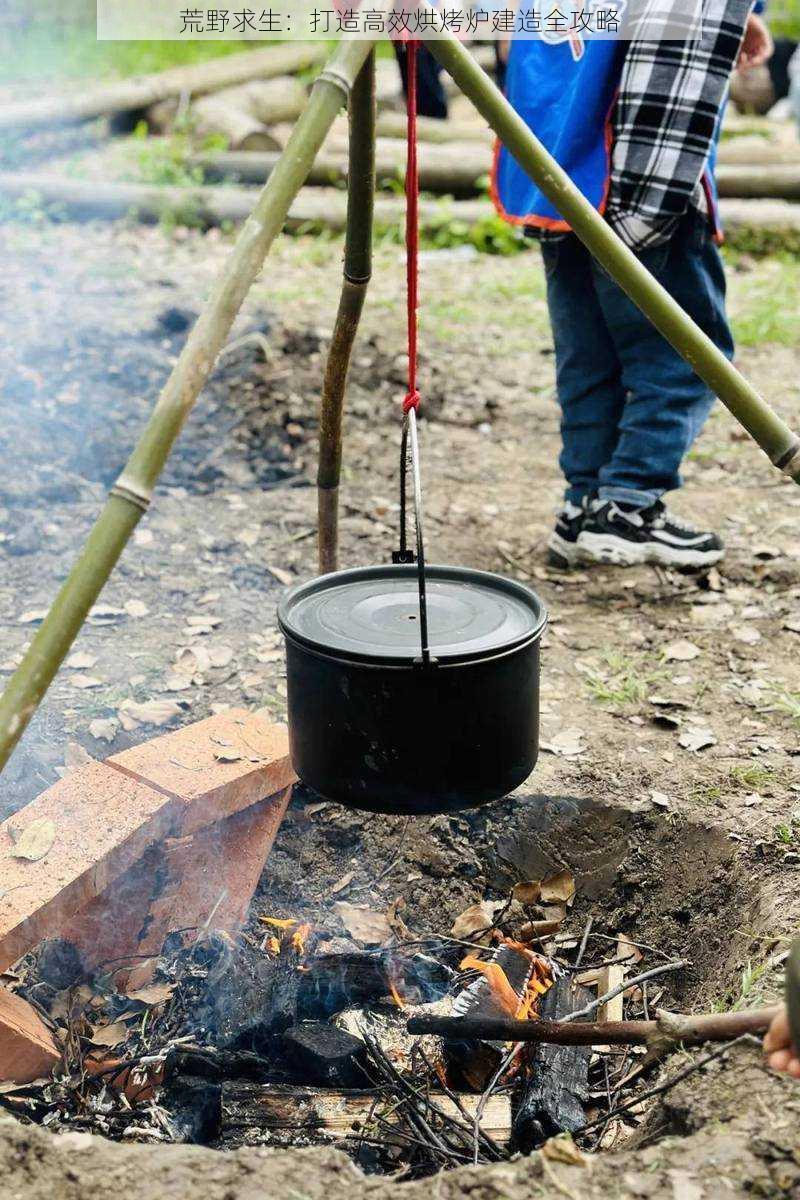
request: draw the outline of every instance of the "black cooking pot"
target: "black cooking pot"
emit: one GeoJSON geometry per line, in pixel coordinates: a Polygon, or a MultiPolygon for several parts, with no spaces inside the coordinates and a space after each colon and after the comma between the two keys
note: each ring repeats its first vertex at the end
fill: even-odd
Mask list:
{"type": "Polygon", "coordinates": [[[532,591],[497,575],[456,567],[426,567],[431,658],[423,663],[419,645],[416,566],[384,566],[332,573],[291,590],[279,606],[279,621],[286,640],[290,747],[293,765],[300,779],[326,798],[357,808],[408,815],[444,812],[476,806],[508,794],[531,773],[538,755],[539,643],[547,619],[543,605],[532,591]]]}
{"type": "Polygon", "coordinates": [[[523,585],[491,573],[450,566],[425,566],[414,412],[410,414],[417,517],[417,562],[406,552],[403,517],[399,563],[328,574],[288,591],[278,607],[279,623],[286,640],[290,750],[298,778],[323,796],[351,807],[401,815],[419,815],[460,810],[498,799],[522,783],[534,768],[538,752],[539,647],[547,611],[536,594],[523,585]]]}

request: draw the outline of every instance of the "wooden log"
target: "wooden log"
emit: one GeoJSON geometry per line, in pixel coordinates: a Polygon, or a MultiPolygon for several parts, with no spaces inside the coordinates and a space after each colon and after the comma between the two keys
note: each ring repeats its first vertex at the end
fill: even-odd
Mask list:
{"type": "MultiPolygon", "coordinates": [[[[190,132],[202,136],[222,134],[233,151],[275,151],[281,145],[266,127],[271,124],[296,121],[307,101],[307,92],[300,80],[290,75],[267,80],[256,80],[200,98],[186,111],[186,125],[190,132]]],[[[151,127],[161,132],[172,131],[182,111],[181,101],[172,98],[148,109],[147,118],[151,127]]]]}
{"type": "MultiPolygon", "coordinates": [[[[342,1091],[319,1090],[295,1086],[262,1084],[236,1080],[223,1083],[222,1097],[223,1111],[223,1135],[228,1136],[248,1130],[324,1132],[333,1137],[355,1136],[369,1117],[375,1101],[375,1092],[354,1090],[342,1091]]],[[[494,1095],[485,1107],[481,1122],[481,1129],[497,1143],[508,1143],[511,1132],[511,1103],[508,1095],[494,1095]]],[[[463,1122],[465,1118],[456,1105],[447,1095],[433,1092],[431,1097],[448,1115],[463,1122]]],[[[469,1118],[474,1118],[481,1097],[462,1093],[458,1098],[469,1118]]],[[[390,1140],[392,1134],[384,1128],[379,1136],[390,1140]]],[[[393,1123],[393,1116],[387,1113],[387,1119],[393,1123]]]]}
{"type": "MultiPolygon", "coordinates": [[[[418,116],[417,121],[418,140],[423,143],[438,143],[450,145],[454,143],[477,143],[491,147],[495,140],[494,136],[486,125],[481,122],[446,120],[418,116]]],[[[379,137],[404,140],[406,136],[406,116],[403,112],[383,111],[377,118],[377,133],[379,137]]]]}
{"type": "MultiPolygon", "coordinates": [[[[187,115],[193,132],[202,136],[214,134],[223,136],[230,147],[238,151],[269,152],[279,149],[279,145],[266,126],[244,108],[223,101],[212,95],[192,106],[187,115]]],[[[147,118],[150,127],[164,133],[171,131],[175,126],[179,111],[179,103],[172,99],[148,109],[147,118]]]]}
{"type": "Polygon", "coordinates": [[[718,167],[731,164],[775,166],[787,166],[792,163],[800,166],[800,143],[792,132],[791,140],[773,140],[756,134],[739,136],[725,139],[720,143],[717,160],[718,167]]]}
{"type": "MultiPolygon", "coordinates": [[[[420,184],[423,191],[459,195],[473,195],[480,190],[480,183],[488,174],[491,164],[491,154],[486,147],[473,147],[465,143],[457,147],[429,144],[419,146],[419,164],[420,184]]],[[[200,167],[211,179],[235,179],[242,182],[263,183],[277,163],[279,155],[244,152],[195,155],[189,164],[200,167]]],[[[347,182],[347,154],[327,149],[318,156],[308,182],[325,185],[347,182]]],[[[405,147],[399,142],[387,147],[385,141],[378,144],[376,158],[376,179],[380,183],[404,178],[406,160],[405,147]]],[[[214,103],[214,98],[203,103],[214,103]]]]}
{"type": "MultiPolygon", "coordinates": [[[[564,1132],[573,1132],[583,1125],[586,1118],[583,1106],[588,1096],[588,1075],[591,1047],[538,1043],[529,1053],[529,1071],[514,1113],[514,1141],[519,1149],[529,1152],[549,1138],[564,1132]]],[[[541,1018],[550,1022],[560,1020],[583,1007],[590,998],[588,991],[566,976],[561,976],[542,998],[540,1006],[541,1018]]]]}
{"type": "MultiPolygon", "coordinates": [[[[55,205],[77,219],[117,220],[131,217],[146,223],[175,215],[201,227],[243,222],[252,211],[253,193],[251,189],[232,187],[181,188],[129,183],[106,183],[33,173],[0,174],[0,197],[12,201],[36,197],[45,205],[55,205]]],[[[336,231],[344,230],[346,219],[346,196],[343,191],[323,188],[303,188],[292,203],[283,228],[297,232],[307,226],[320,226],[336,231]]],[[[492,215],[493,210],[486,202],[465,200],[448,203],[422,202],[419,208],[422,229],[434,229],[451,219],[471,224],[492,215]]],[[[375,220],[382,228],[393,227],[404,219],[405,206],[402,198],[378,197],[375,203],[375,220]]]]}
{"type": "Polygon", "coordinates": [[[304,42],[296,44],[265,48],[222,57],[198,64],[174,68],[157,74],[135,77],[111,83],[85,86],[71,94],[47,95],[0,106],[0,130],[25,130],[73,123],[121,112],[143,111],[170,97],[204,95],[254,79],[267,79],[307,69],[321,63],[329,53],[324,43],[304,42]]]}
{"type": "Polygon", "coordinates": [[[800,158],[795,164],[777,163],[766,165],[732,164],[721,164],[717,167],[716,176],[720,196],[736,198],[761,198],[791,200],[800,199],[800,158]]]}

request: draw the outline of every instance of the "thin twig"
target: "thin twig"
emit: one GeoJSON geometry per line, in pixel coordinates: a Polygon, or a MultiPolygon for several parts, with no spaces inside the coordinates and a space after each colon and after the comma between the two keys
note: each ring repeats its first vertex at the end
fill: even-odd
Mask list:
{"type": "Polygon", "coordinates": [[[581,942],[578,949],[574,964],[574,969],[577,969],[580,965],[586,950],[589,937],[592,929],[594,918],[590,915],[587,921],[581,942]]]}
{"type": "Polygon", "coordinates": [[[590,1015],[607,1002],[633,987],[662,974],[682,969],[688,965],[689,960],[683,959],[667,963],[625,980],[619,985],[598,997],[583,1008],[569,1014],[563,1018],[563,1024],[578,1021],[590,1015]]]}
{"type": "Polygon", "coordinates": [[[573,1131],[573,1136],[586,1132],[597,1125],[611,1120],[641,1103],[656,1096],[667,1092],[688,1077],[712,1061],[723,1056],[736,1046],[748,1042],[759,1045],[759,1040],[750,1034],[745,1034],[717,1048],[688,1066],[666,1081],[642,1093],[600,1117],[596,1118],[573,1131]]]}

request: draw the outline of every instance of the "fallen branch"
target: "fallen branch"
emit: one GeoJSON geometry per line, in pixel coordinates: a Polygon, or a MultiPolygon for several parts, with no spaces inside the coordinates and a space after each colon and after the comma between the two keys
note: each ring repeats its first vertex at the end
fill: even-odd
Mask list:
{"type": "Polygon", "coordinates": [[[407,1026],[409,1033],[416,1035],[435,1035],[449,1040],[468,1041],[482,1040],[547,1043],[567,1045],[668,1045],[726,1041],[747,1034],[764,1033],[779,1009],[771,1008],[716,1014],[682,1015],[658,1009],[655,1020],[638,1020],[614,1022],[573,1021],[571,1017],[563,1021],[519,1020],[508,1018],[464,1018],[421,1016],[410,1019],[407,1026]]]}

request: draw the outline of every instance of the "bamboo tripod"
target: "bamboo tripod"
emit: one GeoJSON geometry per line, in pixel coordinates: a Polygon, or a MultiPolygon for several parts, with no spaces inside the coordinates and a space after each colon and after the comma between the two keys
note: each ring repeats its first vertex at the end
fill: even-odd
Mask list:
{"type": "MultiPolygon", "coordinates": [[[[342,105],[350,101],[351,171],[343,289],[325,382],[321,425],[320,484],[320,563],[325,570],[336,564],[337,493],[341,459],[341,416],[347,370],[369,276],[374,162],[374,115],[373,52],[376,39],[340,41],[314,85],[308,104],[244,227],[135,448],[88,537],[83,550],[0,699],[0,767],[1,771],[42,699],[144,512],[175,440],[213,368],[238,313],[342,105]]],[[[463,45],[446,32],[428,42],[431,51],[596,258],[715,393],[779,469],[800,484],[800,440],[638,261],[556,164],[463,45]]],[[[422,0],[418,8],[433,10],[422,0]]]]}

